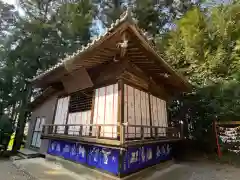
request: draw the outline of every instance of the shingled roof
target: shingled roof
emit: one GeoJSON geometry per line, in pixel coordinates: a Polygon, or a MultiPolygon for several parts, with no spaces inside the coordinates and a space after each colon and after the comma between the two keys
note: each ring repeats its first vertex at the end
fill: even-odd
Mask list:
{"type": "MultiPolygon", "coordinates": [[[[92,40],[93,41],[89,43],[85,46],[82,46],[79,50],[71,55],[66,56],[65,59],[62,60],[54,66],[48,69],[44,72],[34,77],[31,81],[33,84],[38,81],[49,76],[49,74],[59,70],[59,71],[66,70],[67,68],[68,63],[74,62],[77,58],[79,61],[84,60],[83,55],[95,48],[100,46],[99,45],[107,41],[110,36],[114,33],[126,22],[131,29],[131,30],[138,38],[138,42],[134,44],[139,44],[143,45],[145,49],[151,53],[158,61],[159,68],[159,72],[155,67],[154,64],[149,63],[149,67],[151,66],[150,70],[158,72],[159,73],[157,74],[162,74],[163,78],[167,78],[163,76],[168,75],[167,76],[169,75],[165,73],[162,73],[161,69],[167,69],[167,72],[172,75],[178,78],[178,81],[174,82],[173,80],[172,84],[176,83],[177,84],[181,83],[185,88],[183,89],[189,89],[190,85],[181,74],[178,73],[174,70],[166,63],[162,57],[157,51],[155,47],[152,42],[147,35],[147,33],[142,30],[137,26],[135,21],[132,17],[132,13],[130,9],[129,9],[123,13],[114,23],[112,23],[110,27],[106,29],[106,32],[92,40]]],[[[145,64],[142,68],[144,69],[145,64]]],[[[100,57],[99,60],[100,62],[100,57]]],[[[95,62],[97,61],[92,61],[95,62]]],[[[141,64],[140,62],[139,65],[141,64]]]]}
{"type": "Polygon", "coordinates": [[[42,77],[47,75],[47,74],[55,69],[60,68],[58,67],[64,66],[64,64],[71,60],[82,53],[84,53],[86,51],[98,42],[100,42],[106,35],[112,31],[119,25],[126,20],[131,17],[131,12],[129,9],[123,13],[120,17],[120,18],[115,21],[115,22],[111,24],[109,28],[107,28],[105,33],[101,35],[100,35],[95,38],[89,43],[85,46],[82,46],[81,49],[78,49],[77,52],[73,53],[72,55],[68,55],[58,63],[54,66],[53,66],[42,73],[33,77],[32,81],[36,80],[42,77]]]}

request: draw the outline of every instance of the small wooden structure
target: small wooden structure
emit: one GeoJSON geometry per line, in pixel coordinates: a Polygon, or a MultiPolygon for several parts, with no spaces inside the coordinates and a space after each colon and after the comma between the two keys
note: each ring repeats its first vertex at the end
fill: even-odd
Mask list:
{"type": "MultiPolygon", "coordinates": [[[[130,11],[126,11],[103,35],[95,39],[85,47],[63,60],[58,64],[34,78],[32,82],[35,87],[46,89],[44,93],[33,102],[34,110],[37,110],[39,114],[33,113],[33,119],[38,129],[42,131],[42,140],[48,147],[46,151],[50,154],[63,157],[70,160],[103,170],[107,172],[121,177],[171,158],[171,144],[182,139],[181,128],[169,126],[167,115],[167,101],[173,94],[189,90],[191,85],[179,74],[170,67],[156,51],[152,42],[148,40],[145,34],[135,23],[131,16],[130,11]],[[44,111],[50,111],[54,108],[53,119],[47,118],[43,111],[38,109],[49,107],[44,111]],[[54,97],[57,100],[49,100],[48,104],[46,99],[54,97]],[[53,102],[56,103],[55,107],[52,106],[53,102]],[[45,121],[40,121],[42,116],[45,121]]],[[[41,148],[39,136],[34,135],[36,144],[41,148]]],[[[30,129],[34,129],[34,125],[32,125],[30,129]]]]}
{"type": "Polygon", "coordinates": [[[240,152],[240,121],[220,121],[215,123],[216,125],[216,130],[217,141],[218,139],[217,144],[219,148],[220,156],[221,157],[224,152],[231,152],[239,154],[240,152]]]}

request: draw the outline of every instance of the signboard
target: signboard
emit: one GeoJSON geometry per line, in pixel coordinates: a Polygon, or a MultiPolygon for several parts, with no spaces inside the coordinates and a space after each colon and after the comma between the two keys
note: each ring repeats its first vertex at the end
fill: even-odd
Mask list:
{"type": "Polygon", "coordinates": [[[62,157],[66,159],[74,161],[78,163],[85,164],[105,170],[114,174],[117,175],[119,171],[119,158],[120,150],[107,148],[104,148],[96,146],[88,145],[77,143],[73,143],[62,141],[52,141],[49,145],[48,152],[49,154],[57,156],[62,157]]]}
{"type": "Polygon", "coordinates": [[[122,169],[119,168],[120,164],[120,149],[105,148],[97,146],[83,144],[70,142],[60,141],[54,141],[54,140],[49,143],[48,153],[52,155],[58,156],[68,160],[74,161],[77,163],[84,164],[104,170],[116,175],[120,173],[124,173],[124,174],[128,173],[135,172],[140,169],[142,169],[169,159],[171,159],[171,146],[168,144],[159,144],[147,145],[139,147],[132,147],[127,149],[124,154],[122,165],[122,169]]]}
{"type": "Polygon", "coordinates": [[[163,161],[171,159],[171,148],[169,144],[155,144],[153,145],[147,145],[140,147],[136,147],[130,148],[126,151],[123,162],[123,167],[122,172],[125,173],[135,172],[136,170],[145,168],[155,164],[157,164],[163,161]]]}

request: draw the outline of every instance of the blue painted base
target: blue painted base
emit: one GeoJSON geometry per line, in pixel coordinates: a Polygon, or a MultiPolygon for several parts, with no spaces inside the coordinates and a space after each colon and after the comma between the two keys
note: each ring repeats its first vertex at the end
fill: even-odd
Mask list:
{"type": "Polygon", "coordinates": [[[83,164],[100,169],[101,169],[117,176],[125,175],[130,174],[144,168],[160,163],[161,161],[165,161],[171,159],[171,148],[170,144],[156,144],[146,145],[139,147],[130,147],[125,150],[116,149],[112,148],[105,148],[98,146],[89,145],[64,141],[53,140],[49,143],[48,154],[57,156],[62,157],[69,160],[74,161],[77,163],[83,164]]]}

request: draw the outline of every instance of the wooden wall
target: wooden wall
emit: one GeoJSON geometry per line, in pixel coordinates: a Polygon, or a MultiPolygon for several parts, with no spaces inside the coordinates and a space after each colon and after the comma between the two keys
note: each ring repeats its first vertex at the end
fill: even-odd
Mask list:
{"type": "MultiPolygon", "coordinates": [[[[146,125],[150,126],[150,121],[149,104],[148,93],[144,92],[125,84],[124,87],[124,122],[128,122],[131,125],[146,125]]],[[[140,132],[140,128],[130,127],[127,130],[126,138],[130,138],[139,137],[141,136],[140,132]]],[[[149,137],[150,135],[150,129],[145,129],[145,130],[148,134],[149,137]]]]}
{"type": "MultiPolygon", "coordinates": [[[[145,125],[150,126],[151,124],[151,120],[152,118],[152,125],[155,126],[167,127],[168,123],[167,122],[167,117],[166,102],[163,100],[148,93],[135,88],[125,84],[124,87],[124,123],[128,122],[129,125],[145,125]],[[150,108],[151,110],[151,118],[150,116],[150,108]]],[[[126,138],[128,138],[141,137],[140,128],[130,127],[127,129],[126,138]]],[[[150,128],[145,128],[144,130],[145,136],[150,136],[150,128]]],[[[165,129],[159,129],[160,133],[164,136],[167,135],[164,133],[166,133],[165,129]]]]}
{"type": "MultiPolygon", "coordinates": [[[[168,125],[167,118],[167,114],[166,101],[163,100],[159,98],[152,95],[150,95],[150,101],[152,120],[152,125],[154,126],[167,127],[168,125]]],[[[166,134],[166,129],[159,129],[159,135],[165,136],[166,134]]]]}
{"type": "MultiPolygon", "coordinates": [[[[93,110],[86,111],[80,112],[68,113],[69,100],[69,96],[62,98],[58,99],[56,112],[54,124],[85,124],[106,125],[101,127],[100,134],[101,137],[113,138],[117,138],[117,127],[112,126],[118,124],[118,113],[119,89],[118,84],[113,84],[108,86],[102,87],[94,90],[95,92],[93,110]],[[91,121],[91,117],[93,118],[91,121]]],[[[167,127],[168,126],[167,117],[166,101],[161,99],[160,98],[150,94],[149,92],[124,84],[124,115],[124,123],[128,122],[128,124],[133,125],[139,125],[167,127]]],[[[126,138],[141,138],[141,127],[129,127],[126,134],[126,138]]],[[[70,126],[68,132],[71,135],[79,135],[79,127],[70,126]]],[[[144,128],[144,137],[151,137],[151,132],[150,128],[144,128]]],[[[84,125],[83,130],[83,135],[89,135],[90,128],[84,125]]],[[[163,129],[158,129],[158,134],[162,136],[166,136],[166,129],[162,128],[163,129]]],[[[96,126],[92,128],[92,135],[96,137],[96,126]]],[[[59,127],[57,131],[59,133],[64,133],[64,127],[59,127]]]]}
{"type": "MultiPolygon", "coordinates": [[[[99,88],[95,90],[95,96],[94,103],[95,101],[94,107],[93,124],[102,124],[117,125],[118,105],[118,84],[115,84],[100,88],[99,88]]],[[[118,137],[117,136],[117,127],[109,126],[104,126],[106,127],[102,127],[100,135],[103,137],[114,138],[118,137]]],[[[96,129],[93,129],[93,135],[96,135],[96,129]]]]}
{"type": "MultiPolygon", "coordinates": [[[[31,117],[31,121],[30,119],[29,124],[27,140],[26,145],[25,143],[26,148],[32,148],[32,142],[34,141],[34,137],[33,137],[35,125],[40,123],[37,122],[39,118],[44,119],[45,119],[45,124],[53,124],[55,108],[55,106],[57,102],[57,98],[59,94],[59,92],[53,94],[47,98],[41,103],[36,106],[35,107],[32,112],[31,117]]],[[[47,151],[49,140],[47,139],[41,139],[41,144],[39,150],[37,150],[41,153],[45,153],[47,151]]],[[[40,142],[38,142],[38,147],[40,143],[40,142]]],[[[37,139],[40,140],[40,137],[37,139]]],[[[44,123],[43,120],[42,123],[44,123]]],[[[36,148],[33,149],[36,150],[36,148]]]]}

